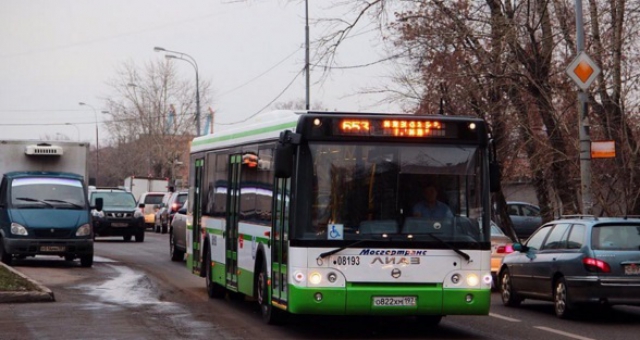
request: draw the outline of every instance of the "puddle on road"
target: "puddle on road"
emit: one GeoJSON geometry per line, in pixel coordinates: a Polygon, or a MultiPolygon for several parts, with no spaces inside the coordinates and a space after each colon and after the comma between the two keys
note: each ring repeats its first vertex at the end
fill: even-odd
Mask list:
{"type": "Polygon", "coordinates": [[[111,311],[120,309],[137,310],[141,307],[143,311],[138,311],[148,315],[150,320],[171,320],[167,323],[159,322],[164,326],[176,331],[185,337],[198,338],[203,335],[220,334],[219,327],[209,323],[195,320],[192,314],[182,305],[171,302],[161,301],[159,292],[152,281],[143,273],[134,270],[124,265],[117,265],[118,262],[105,258],[100,258],[99,262],[111,263],[115,264],[105,264],[113,273],[101,284],[91,285],[85,284],[74,287],[83,291],[88,295],[96,297],[99,301],[82,304],[83,309],[96,311],[111,311]]]}

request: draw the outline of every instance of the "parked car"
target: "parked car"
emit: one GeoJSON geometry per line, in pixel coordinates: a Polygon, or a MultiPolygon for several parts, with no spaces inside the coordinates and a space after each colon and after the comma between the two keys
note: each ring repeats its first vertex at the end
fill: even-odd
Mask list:
{"type": "Polygon", "coordinates": [[[187,250],[187,241],[188,239],[187,234],[188,230],[187,225],[191,225],[192,217],[187,213],[188,207],[188,199],[177,212],[172,219],[171,226],[169,232],[171,261],[182,261],[187,250]]]}
{"type": "Polygon", "coordinates": [[[165,197],[159,209],[156,214],[155,221],[155,231],[158,232],[166,233],[174,215],[182,206],[186,200],[188,196],[188,191],[177,191],[179,192],[168,193],[165,197]]]}
{"type": "Polygon", "coordinates": [[[103,198],[103,207],[102,211],[92,210],[94,232],[94,236],[122,236],[125,241],[129,241],[135,235],[135,242],[144,242],[145,230],[144,218],[142,211],[144,204],[136,205],[136,200],[132,193],[123,189],[113,188],[92,188],[89,192],[89,199],[93,207],[97,198],[103,198]]]}
{"type": "Polygon", "coordinates": [[[497,274],[499,270],[502,263],[503,258],[508,254],[513,252],[513,246],[512,248],[513,241],[506,235],[504,233],[500,227],[492,221],[491,224],[491,272],[493,279],[493,286],[497,289],[497,274]]]}
{"type": "Polygon", "coordinates": [[[157,206],[155,210],[154,223],[154,231],[159,234],[160,232],[165,233],[167,232],[167,225],[165,220],[164,224],[162,220],[162,215],[166,214],[168,202],[172,194],[172,192],[165,193],[162,199],[162,203],[157,206]]]}
{"type": "Polygon", "coordinates": [[[523,244],[514,243],[514,252],[504,257],[499,274],[502,301],[507,306],[517,306],[525,299],[547,300],[554,303],[555,314],[561,318],[568,318],[582,305],[590,305],[603,307],[615,305],[640,305],[640,220],[622,217],[581,217],[583,218],[560,219],[544,224],[523,244]]]}
{"type": "Polygon", "coordinates": [[[155,216],[156,212],[159,208],[165,194],[164,192],[145,192],[140,196],[138,200],[138,204],[144,204],[144,208],[143,212],[144,216],[144,220],[146,228],[154,229],[155,225],[155,216]]]}
{"type": "Polygon", "coordinates": [[[507,201],[507,210],[515,229],[516,234],[520,239],[525,240],[542,224],[542,218],[540,214],[540,208],[536,205],[527,202],[507,201]]]}

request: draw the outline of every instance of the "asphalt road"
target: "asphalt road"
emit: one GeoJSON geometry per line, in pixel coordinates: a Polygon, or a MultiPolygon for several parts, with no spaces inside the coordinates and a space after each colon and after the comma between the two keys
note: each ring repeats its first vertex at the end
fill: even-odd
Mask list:
{"type": "Polygon", "coordinates": [[[520,308],[507,308],[502,305],[498,293],[493,293],[491,316],[447,316],[438,328],[425,328],[412,318],[319,317],[315,316],[295,317],[286,326],[268,326],[263,324],[255,301],[211,300],[206,293],[204,279],[190,274],[183,263],[171,262],[169,258],[168,236],[148,232],[144,243],[126,242],[116,238],[97,239],[95,265],[91,268],[81,268],[78,262],[72,263],[45,257],[15,262],[14,268],[45,285],[55,293],[56,302],[42,303],[0,304],[0,339],[277,339],[548,339],[636,339],[640,333],[640,307],[615,307],[609,311],[586,313],[578,320],[560,320],[555,317],[551,303],[525,301],[520,308]]]}

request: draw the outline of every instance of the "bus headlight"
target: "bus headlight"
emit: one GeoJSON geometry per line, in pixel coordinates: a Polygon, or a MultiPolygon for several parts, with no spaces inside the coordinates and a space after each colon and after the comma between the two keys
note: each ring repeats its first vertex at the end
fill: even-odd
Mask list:
{"type": "Polygon", "coordinates": [[[81,226],[80,226],[76,232],[75,236],[87,236],[91,235],[91,227],[89,224],[85,224],[81,226]]]}
{"type": "Polygon", "coordinates": [[[17,223],[12,223],[11,226],[11,234],[16,235],[24,236],[28,236],[29,235],[27,229],[23,226],[17,223]]]}
{"type": "Polygon", "coordinates": [[[309,275],[309,281],[310,283],[315,285],[320,284],[321,280],[322,277],[320,273],[316,272],[314,272],[309,275]]]}
{"type": "Polygon", "coordinates": [[[469,274],[466,279],[467,284],[472,287],[474,287],[478,285],[479,283],[479,279],[477,275],[475,274],[469,274]]]}

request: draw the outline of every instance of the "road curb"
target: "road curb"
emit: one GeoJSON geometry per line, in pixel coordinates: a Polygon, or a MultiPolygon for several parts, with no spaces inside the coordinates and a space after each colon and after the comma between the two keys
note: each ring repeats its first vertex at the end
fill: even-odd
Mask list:
{"type": "Polygon", "coordinates": [[[5,264],[0,261],[0,265],[19,276],[25,279],[37,287],[38,291],[18,292],[6,292],[4,291],[0,292],[0,303],[46,302],[51,302],[55,301],[54,293],[48,288],[36,281],[26,276],[22,273],[5,264]]]}

